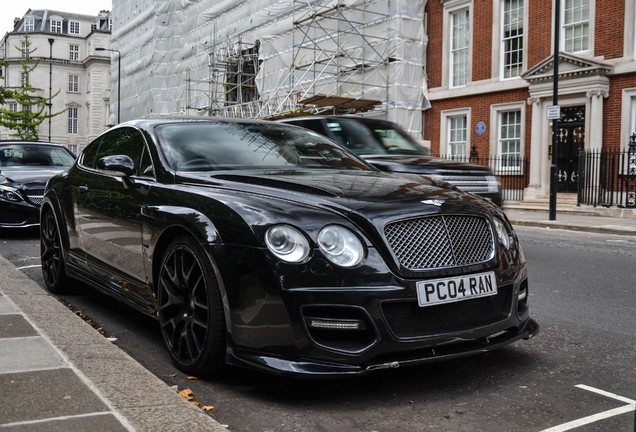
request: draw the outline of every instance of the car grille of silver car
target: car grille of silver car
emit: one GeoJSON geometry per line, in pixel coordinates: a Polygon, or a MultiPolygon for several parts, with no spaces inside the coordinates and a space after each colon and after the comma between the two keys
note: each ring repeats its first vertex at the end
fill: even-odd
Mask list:
{"type": "Polygon", "coordinates": [[[26,192],[27,201],[32,204],[38,206],[40,206],[42,202],[45,189],[41,188],[39,189],[27,189],[26,192]]]}
{"type": "Polygon", "coordinates": [[[457,187],[463,191],[477,193],[496,193],[498,190],[498,184],[495,176],[479,175],[467,175],[459,174],[455,175],[443,174],[442,176],[443,180],[457,187]]]}
{"type": "Polygon", "coordinates": [[[421,217],[399,221],[387,224],[384,229],[385,236],[396,257],[404,268],[415,271],[445,268],[459,267],[488,261],[494,257],[494,241],[488,220],[479,216],[449,215],[436,215],[438,216],[421,217]]]}

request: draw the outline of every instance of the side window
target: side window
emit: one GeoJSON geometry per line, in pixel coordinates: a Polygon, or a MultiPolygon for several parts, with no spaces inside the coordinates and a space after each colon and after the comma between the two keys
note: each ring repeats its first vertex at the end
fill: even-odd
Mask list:
{"type": "Polygon", "coordinates": [[[130,157],[139,171],[141,158],[144,148],[144,140],[140,132],[132,128],[125,127],[116,129],[106,134],[102,137],[101,144],[95,158],[95,163],[103,157],[117,155],[125,155],[130,157]]]}
{"type": "Polygon", "coordinates": [[[328,133],[326,132],[321,120],[305,120],[301,121],[291,123],[311,130],[322,135],[328,136],[328,133]]]}
{"type": "Polygon", "coordinates": [[[139,165],[138,175],[142,177],[154,177],[154,170],[151,158],[148,149],[144,145],[143,153],[140,166],[139,165]]]}
{"type": "Polygon", "coordinates": [[[102,138],[98,138],[89,144],[83,152],[79,161],[79,164],[84,167],[94,169],[96,161],[96,155],[102,138]]]}

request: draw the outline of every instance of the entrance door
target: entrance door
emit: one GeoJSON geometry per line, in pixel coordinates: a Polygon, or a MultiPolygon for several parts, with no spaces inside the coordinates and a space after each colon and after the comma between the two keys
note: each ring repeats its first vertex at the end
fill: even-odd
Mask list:
{"type": "Polygon", "coordinates": [[[558,123],[556,157],[556,161],[558,172],[558,179],[557,192],[578,192],[578,173],[579,149],[583,149],[584,145],[585,131],[585,106],[575,106],[573,107],[561,107],[561,115],[558,123]]]}

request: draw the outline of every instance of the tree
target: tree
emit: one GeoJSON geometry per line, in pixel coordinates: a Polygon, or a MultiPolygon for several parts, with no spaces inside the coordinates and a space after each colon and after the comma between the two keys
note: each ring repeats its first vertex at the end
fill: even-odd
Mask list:
{"type": "Polygon", "coordinates": [[[3,87],[0,98],[16,100],[14,101],[18,104],[19,110],[13,110],[0,106],[0,125],[16,131],[14,136],[23,140],[31,140],[35,141],[39,140],[38,127],[45,120],[56,116],[66,111],[66,109],[56,113],[46,113],[45,110],[51,103],[52,99],[58,95],[60,90],[48,98],[36,95],[39,89],[32,87],[30,80],[30,75],[36,68],[40,62],[40,59],[35,59],[31,56],[37,49],[31,49],[31,45],[28,34],[25,34],[21,48],[16,46],[21,53],[21,60],[22,70],[20,87],[13,89],[7,89],[3,87]]]}

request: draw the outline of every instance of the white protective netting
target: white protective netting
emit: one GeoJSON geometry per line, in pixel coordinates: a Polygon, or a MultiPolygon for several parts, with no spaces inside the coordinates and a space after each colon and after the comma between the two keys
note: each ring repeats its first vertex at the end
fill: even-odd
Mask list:
{"type": "Polygon", "coordinates": [[[121,52],[121,120],[160,115],[207,115],[212,107],[225,105],[227,83],[223,83],[222,60],[231,57],[237,46],[258,46],[258,73],[254,76],[259,101],[234,107],[234,115],[266,117],[291,108],[294,103],[316,94],[377,100],[382,103],[367,115],[380,115],[398,123],[416,137],[421,137],[421,110],[425,102],[424,57],[427,42],[423,24],[425,0],[351,0],[343,7],[343,0],[113,0],[113,46],[121,52]]]}

